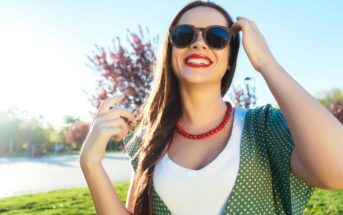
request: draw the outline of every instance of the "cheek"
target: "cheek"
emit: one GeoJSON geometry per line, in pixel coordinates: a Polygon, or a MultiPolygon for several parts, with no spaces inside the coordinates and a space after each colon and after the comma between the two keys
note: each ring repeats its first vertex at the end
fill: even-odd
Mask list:
{"type": "Polygon", "coordinates": [[[226,69],[229,65],[228,66],[229,56],[229,50],[230,49],[226,48],[225,49],[220,51],[218,54],[218,59],[221,59],[219,60],[220,62],[220,67],[225,68],[226,71],[226,69]]]}
{"type": "Polygon", "coordinates": [[[180,53],[174,48],[173,48],[171,56],[172,62],[172,68],[174,72],[179,73],[177,72],[181,69],[179,67],[181,66],[179,61],[180,57],[180,53]]]}

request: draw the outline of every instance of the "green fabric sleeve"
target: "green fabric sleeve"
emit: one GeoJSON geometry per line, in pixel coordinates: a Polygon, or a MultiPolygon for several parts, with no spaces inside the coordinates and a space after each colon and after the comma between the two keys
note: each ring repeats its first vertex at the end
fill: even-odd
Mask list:
{"type": "Polygon", "coordinates": [[[277,214],[301,214],[314,191],[314,188],[295,176],[292,172],[290,164],[291,154],[295,146],[292,135],[284,116],[281,110],[273,107],[269,104],[267,104],[263,112],[265,115],[266,120],[265,139],[267,142],[267,151],[271,166],[273,189],[273,194],[277,208],[284,211],[276,211],[277,214]]]}

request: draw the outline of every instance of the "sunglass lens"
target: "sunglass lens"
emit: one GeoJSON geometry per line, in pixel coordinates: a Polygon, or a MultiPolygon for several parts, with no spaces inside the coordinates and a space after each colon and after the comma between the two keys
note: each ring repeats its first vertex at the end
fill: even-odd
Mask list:
{"type": "Polygon", "coordinates": [[[220,27],[213,27],[209,29],[208,30],[206,33],[206,39],[209,45],[213,47],[214,48],[221,48],[225,47],[229,39],[229,33],[224,29],[220,27]]]}
{"type": "Polygon", "coordinates": [[[189,26],[179,26],[181,27],[176,27],[171,33],[171,37],[174,44],[176,46],[181,48],[182,47],[186,47],[191,43],[193,39],[194,33],[193,29],[189,26]]]}

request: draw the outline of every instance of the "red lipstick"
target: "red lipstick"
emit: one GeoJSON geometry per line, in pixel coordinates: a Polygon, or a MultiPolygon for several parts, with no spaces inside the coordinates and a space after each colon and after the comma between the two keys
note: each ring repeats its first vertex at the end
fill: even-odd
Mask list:
{"type": "Polygon", "coordinates": [[[188,55],[184,60],[184,64],[189,67],[194,68],[205,68],[210,67],[213,62],[212,63],[211,59],[204,55],[194,54],[190,54],[192,55],[188,55]],[[199,59],[203,59],[207,61],[208,63],[209,64],[192,63],[188,62],[189,60],[190,59],[195,59],[195,60],[199,59]]]}

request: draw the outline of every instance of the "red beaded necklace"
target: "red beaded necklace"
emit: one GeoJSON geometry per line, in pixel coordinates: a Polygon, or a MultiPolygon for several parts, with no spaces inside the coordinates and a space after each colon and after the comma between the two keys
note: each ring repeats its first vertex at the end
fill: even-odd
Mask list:
{"type": "Polygon", "coordinates": [[[220,130],[224,128],[227,123],[228,122],[232,112],[232,107],[230,103],[231,102],[225,101],[227,108],[224,118],[220,124],[215,128],[207,132],[200,134],[191,134],[187,132],[177,123],[176,124],[176,128],[179,133],[185,137],[189,139],[201,139],[209,137],[220,131],[220,130]]]}

